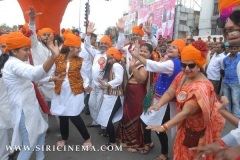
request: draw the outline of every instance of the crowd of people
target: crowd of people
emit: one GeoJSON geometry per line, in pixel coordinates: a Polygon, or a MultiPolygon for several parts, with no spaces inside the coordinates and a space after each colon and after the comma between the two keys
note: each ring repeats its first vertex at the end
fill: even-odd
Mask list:
{"type": "MultiPolygon", "coordinates": [[[[95,23],[89,22],[85,35],[75,30],[62,30],[61,36],[55,34],[51,28],[43,28],[36,30],[35,20],[42,14],[36,12],[32,6],[28,12],[30,22],[25,24],[21,30],[0,35],[0,142],[0,159],[7,160],[11,153],[6,150],[6,146],[29,146],[30,150],[20,150],[17,160],[29,160],[36,146],[44,146],[46,133],[48,126],[48,113],[56,116],[60,130],[61,140],[56,143],[57,147],[62,148],[69,142],[69,118],[81,135],[83,140],[82,146],[89,149],[93,146],[90,133],[88,131],[88,127],[100,127],[100,136],[109,137],[103,150],[108,151],[109,147],[115,148],[119,145],[126,148],[130,152],[138,152],[146,155],[154,146],[151,136],[151,131],[155,132],[161,145],[161,149],[156,160],[167,160],[171,156],[175,160],[188,160],[199,159],[212,160],[217,158],[229,160],[240,159],[240,131],[239,127],[240,109],[240,59],[239,48],[240,40],[239,11],[240,0],[219,0],[219,13],[231,8],[228,17],[220,13],[220,20],[217,21],[218,27],[223,29],[223,39],[212,41],[210,35],[206,42],[188,37],[172,40],[169,36],[165,39],[161,35],[157,40],[151,32],[151,24],[147,22],[138,26],[132,26],[131,42],[125,45],[124,20],[119,18],[117,25],[118,38],[115,44],[107,34],[100,39],[99,45],[96,45],[95,23]],[[226,119],[237,128],[221,138],[220,137],[225,124],[226,119]],[[171,129],[171,137],[175,137],[173,148],[173,156],[169,155],[169,148],[167,131],[171,129]],[[81,116],[83,111],[92,118],[92,123],[86,125],[81,116]],[[141,40],[145,33],[149,40],[141,40]],[[116,129],[114,123],[118,122],[116,129]]],[[[44,160],[44,151],[40,149],[36,153],[36,160],[44,160]]]]}

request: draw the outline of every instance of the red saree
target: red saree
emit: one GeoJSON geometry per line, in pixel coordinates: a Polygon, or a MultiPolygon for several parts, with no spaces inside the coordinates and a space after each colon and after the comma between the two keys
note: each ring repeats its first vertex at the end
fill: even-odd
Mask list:
{"type": "MultiPolygon", "coordinates": [[[[196,106],[200,107],[200,111],[190,116],[183,121],[178,127],[176,139],[174,145],[174,160],[192,160],[197,156],[197,151],[191,151],[183,145],[183,141],[185,137],[185,127],[187,127],[197,131],[199,131],[205,128],[205,131],[203,137],[201,137],[197,145],[200,146],[217,141],[219,138],[221,133],[224,126],[225,121],[223,117],[218,113],[216,103],[219,103],[216,97],[213,86],[210,81],[206,80],[200,80],[185,84],[181,87],[181,80],[183,77],[182,71],[174,80],[171,86],[176,89],[176,97],[179,90],[183,90],[187,92],[187,98],[184,102],[192,103],[196,106]]],[[[203,159],[206,160],[212,160],[216,158],[216,155],[210,155],[203,159]]],[[[177,109],[181,112],[181,106],[179,103],[177,109]]]]}
{"type": "Polygon", "coordinates": [[[140,117],[143,111],[142,101],[146,94],[146,85],[144,84],[129,84],[128,82],[126,89],[124,102],[123,109],[123,117],[118,126],[116,136],[119,141],[126,144],[128,148],[129,147],[133,147],[131,148],[139,149],[143,147],[143,134],[141,125],[141,121],[140,117]]]}

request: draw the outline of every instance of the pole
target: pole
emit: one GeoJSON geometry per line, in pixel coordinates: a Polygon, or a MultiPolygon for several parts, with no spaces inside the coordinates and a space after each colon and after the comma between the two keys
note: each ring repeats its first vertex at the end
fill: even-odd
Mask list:
{"type": "Polygon", "coordinates": [[[81,17],[81,0],[79,0],[79,31],[81,28],[81,19],[80,21],[81,17]]]}
{"type": "MultiPolygon", "coordinates": [[[[85,33],[87,34],[88,21],[88,18],[86,21],[86,28],[85,33]]],[[[87,2],[88,6],[89,4],[89,0],[87,2]]],[[[90,9],[90,8],[89,7],[89,9],[90,9]]]]}

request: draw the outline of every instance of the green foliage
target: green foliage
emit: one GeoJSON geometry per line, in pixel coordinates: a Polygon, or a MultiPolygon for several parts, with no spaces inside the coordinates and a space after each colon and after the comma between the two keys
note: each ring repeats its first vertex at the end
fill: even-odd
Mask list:
{"type": "Polygon", "coordinates": [[[4,33],[8,33],[12,31],[17,31],[18,30],[18,26],[16,25],[15,25],[11,27],[7,25],[4,23],[5,24],[1,24],[0,27],[0,32],[4,33]]]}

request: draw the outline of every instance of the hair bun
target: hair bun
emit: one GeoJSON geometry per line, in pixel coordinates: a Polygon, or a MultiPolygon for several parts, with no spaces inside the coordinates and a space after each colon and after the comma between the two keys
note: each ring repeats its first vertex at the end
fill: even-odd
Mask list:
{"type": "Polygon", "coordinates": [[[192,46],[193,46],[201,52],[202,56],[206,58],[209,50],[205,42],[201,40],[197,40],[197,41],[192,42],[192,46]]]}

